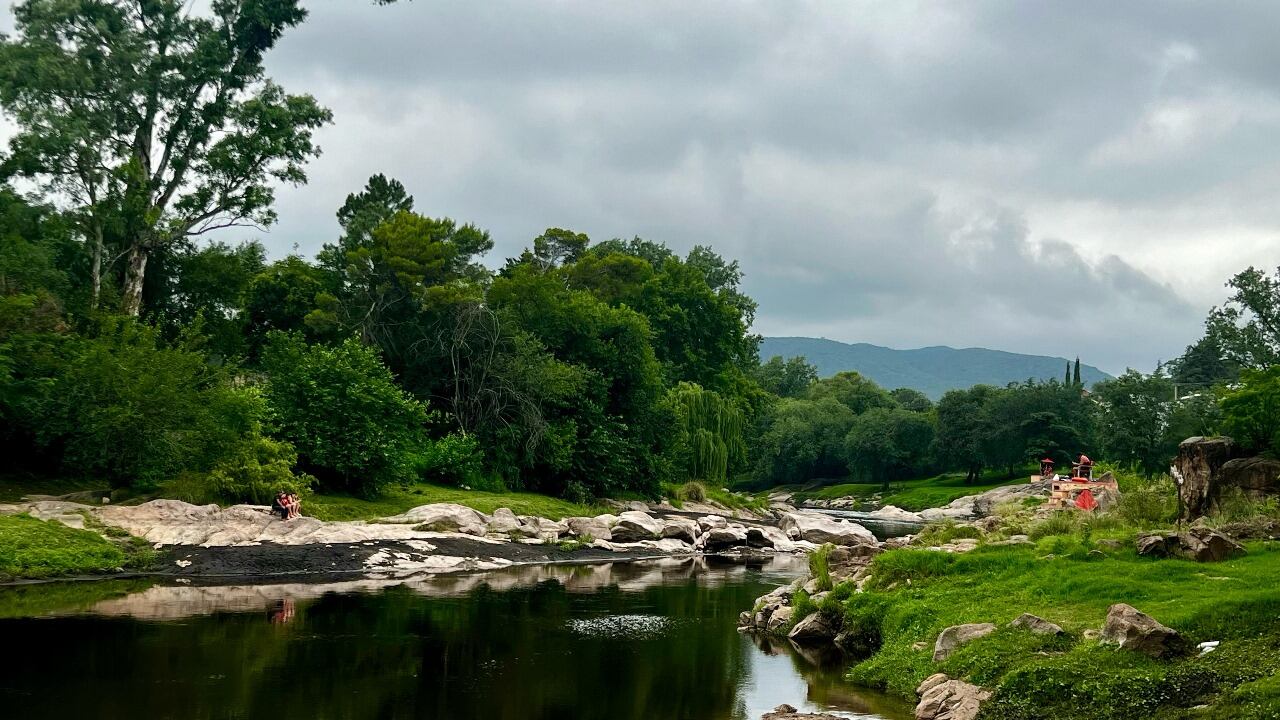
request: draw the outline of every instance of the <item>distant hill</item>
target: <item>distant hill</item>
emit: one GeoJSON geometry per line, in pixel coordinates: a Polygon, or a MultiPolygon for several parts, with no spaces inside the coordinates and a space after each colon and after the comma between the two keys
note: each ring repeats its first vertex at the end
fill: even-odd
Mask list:
{"type": "MultiPolygon", "coordinates": [[[[817,368],[820,377],[829,377],[841,371],[855,370],[886,389],[905,387],[917,389],[936,401],[949,389],[964,389],[977,384],[1000,386],[1033,378],[1043,380],[1063,378],[1067,360],[1063,358],[1020,354],[979,348],[958,349],[940,346],[908,350],[899,350],[863,343],[851,344],[825,339],[801,337],[764,337],[759,355],[766,360],[776,355],[786,358],[801,355],[817,368]]],[[[1081,377],[1086,387],[1111,376],[1092,366],[1082,364],[1081,377]]]]}

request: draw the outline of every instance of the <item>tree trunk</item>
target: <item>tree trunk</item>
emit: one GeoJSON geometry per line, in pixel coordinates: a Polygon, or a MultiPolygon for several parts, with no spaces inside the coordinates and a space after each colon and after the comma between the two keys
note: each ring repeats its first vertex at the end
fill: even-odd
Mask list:
{"type": "Polygon", "coordinates": [[[122,312],[127,315],[134,317],[139,317],[141,308],[143,287],[146,266],[150,250],[140,245],[135,245],[130,249],[128,257],[123,291],[122,312]]]}
{"type": "Polygon", "coordinates": [[[91,309],[98,310],[101,288],[102,257],[104,252],[103,236],[101,226],[95,223],[93,227],[91,276],[92,286],[91,309]]]}

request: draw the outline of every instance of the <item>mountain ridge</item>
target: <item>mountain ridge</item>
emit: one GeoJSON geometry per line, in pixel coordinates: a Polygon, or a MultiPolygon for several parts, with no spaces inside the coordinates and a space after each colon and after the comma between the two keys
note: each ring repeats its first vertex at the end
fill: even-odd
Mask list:
{"type": "MultiPolygon", "coordinates": [[[[935,400],[950,389],[963,389],[979,384],[1001,386],[1030,379],[1043,380],[1063,378],[1068,358],[1018,353],[977,347],[961,348],[939,345],[902,350],[866,343],[847,343],[823,338],[791,337],[763,337],[759,355],[763,361],[777,355],[788,358],[800,355],[816,366],[820,377],[829,377],[840,371],[855,370],[887,389],[906,387],[917,389],[935,400]]],[[[1093,366],[1082,364],[1081,378],[1086,387],[1111,376],[1093,366]]]]}

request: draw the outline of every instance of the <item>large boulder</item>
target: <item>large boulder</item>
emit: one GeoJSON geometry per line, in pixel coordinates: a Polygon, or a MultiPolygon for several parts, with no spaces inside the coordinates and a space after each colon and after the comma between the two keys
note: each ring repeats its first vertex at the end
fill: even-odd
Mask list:
{"type": "Polygon", "coordinates": [[[1157,557],[1181,557],[1201,562],[1215,562],[1246,554],[1245,548],[1229,537],[1217,531],[1203,527],[1194,527],[1184,532],[1165,532],[1140,535],[1135,542],[1138,555],[1157,557]]]}
{"type": "Polygon", "coordinates": [[[861,525],[843,520],[837,520],[821,513],[784,513],[779,522],[780,529],[793,539],[803,540],[819,544],[829,543],[840,546],[865,545],[876,545],[877,541],[873,534],[861,525]]]}
{"type": "Polygon", "coordinates": [[[712,529],[728,527],[729,523],[725,517],[718,515],[707,515],[697,518],[697,522],[702,532],[706,532],[712,529]]]}
{"type": "Polygon", "coordinates": [[[934,662],[941,662],[951,655],[957,648],[966,643],[989,634],[996,630],[996,626],[991,623],[972,623],[947,627],[939,635],[935,643],[933,658],[934,662]]]}
{"type": "Polygon", "coordinates": [[[611,529],[612,541],[625,543],[659,539],[664,528],[664,523],[644,512],[634,511],[625,511],[620,514],[618,521],[611,529]]]}
{"type": "Polygon", "coordinates": [[[797,623],[788,634],[788,638],[800,644],[809,643],[831,643],[839,631],[838,622],[833,620],[822,612],[815,612],[797,623]]]}
{"type": "Polygon", "coordinates": [[[1228,437],[1207,438],[1197,436],[1181,441],[1172,470],[1181,499],[1183,518],[1193,519],[1207,514],[1215,505],[1221,491],[1221,469],[1232,457],[1235,450],[1234,442],[1228,437]]]}
{"type": "Polygon", "coordinates": [[[487,522],[487,529],[489,533],[500,535],[509,535],[519,531],[521,527],[521,523],[515,514],[509,508],[497,508],[487,522]]]}
{"type": "Polygon", "coordinates": [[[392,522],[413,524],[420,530],[435,532],[456,532],[481,536],[486,534],[488,518],[474,509],[462,505],[451,503],[437,503],[413,508],[400,515],[387,519],[392,522]]]}
{"type": "Polygon", "coordinates": [[[991,692],[980,687],[963,681],[950,679],[944,674],[939,673],[931,676],[921,683],[917,690],[920,700],[915,710],[915,720],[975,720],[980,712],[981,704],[991,697],[991,692]]]}
{"type": "Polygon", "coordinates": [[[699,524],[693,520],[681,517],[667,517],[663,519],[664,526],[661,532],[662,538],[673,538],[691,544],[695,543],[701,532],[699,524]]]}
{"type": "Polygon", "coordinates": [[[776,606],[765,616],[763,629],[770,633],[781,633],[785,628],[789,626],[794,612],[794,608],[787,606],[776,606]]]}
{"type": "Polygon", "coordinates": [[[564,519],[571,534],[579,538],[590,538],[594,540],[612,541],[612,536],[609,521],[613,516],[599,516],[597,517],[571,517],[564,519]]]}
{"type": "Polygon", "coordinates": [[[1280,495],[1280,460],[1258,457],[1249,457],[1230,460],[1222,465],[1220,472],[1222,488],[1238,488],[1247,495],[1256,498],[1280,495]]]}
{"type": "Polygon", "coordinates": [[[747,544],[747,533],[744,527],[737,526],[722,528],[713,528],[699,537],[698,546],[705,551],[712,553],[747,544]]]}
{"type": "Polygon", "coordinates": [[[772,712],[766,713],[761,717],[761,720],[843,720],[839,716],[823,713],[814,713],[800,712],[794,707],[788,704],[783,704],[776,707],[772,712]]]}
{"type": "Polygon", "coordinates": [[[1111,606],[1108,612],[1105,625],[1100,638],[1102,642],[1117,645],[1122,648],[1141,653],[1153,658],[1161,658],[1183,654],[1187,649],[1187,641],[1176,631],[1160,623],[1153,618],[1127,604],[1119,603],[1111,606]]]}

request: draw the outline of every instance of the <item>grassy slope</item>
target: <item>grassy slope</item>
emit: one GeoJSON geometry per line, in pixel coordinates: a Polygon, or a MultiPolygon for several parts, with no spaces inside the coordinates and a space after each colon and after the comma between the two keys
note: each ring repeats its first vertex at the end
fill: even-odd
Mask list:
{"type": "Polygon", "coordinates": [[[939,670],[997,690],[983,717],[1004,720],[1056,717],[1112,719],[1149,718],[1280,718],[1280,543],[1253,543],[1246,557],[1208,566],[1187,561],[1138,558],[1129,543],[1091,556],[1079,536],[1049,536],[1036,546],[984,547],[963,556],[919,550],[897,550],[876,559],[875,589],[855,595],[846,586],[827,600],[824,610],[844,612],[847,627],[884,642],[880,651],[850,670],[853,680],[911,697],[920,680],[939,670]],[[1102,627],[1108,606],[1118,601],[1130,604],[1184,633],[1191,641],[1222,640],[1218,652],[1164,663],[1080,638],[1085,629],[1102,627]],[[932,662],[932,644],[939,631],[950,625],[990,621],[1002,626],[997,633],[967,644],[941,664],[932,662]],[[1070,633],[1066,639],[1051,639],[1003,627],[1024,611],[1061,624],[1070,633]],[[1214,707],[1199,712],[1187,709],[1209,701],[1214,707]],[[916,642],[926,642],[925,650],[912,650],[916,642]]]}
{"type": "Polygon", "coordinates": [[[0,516],[0,577],[38,578],[65,575],[105,572],[125,565],[128,559],[125,550],[94,532],[70,528],[55,522],[46,522],[23,515],[0,516]]]}
{"type": "Polygon", "coordinates": [[[552,519],[558,519],[569,516],[589,516],[608,511],[603,508],[573,503],[541,494],[516,492],[494,493],[431,485],[416,485],[409,489],[390,488],[376,499],[368,500],[347,496],[319,494],[309,496],[303,500],[303,513],[324,520],[351,520],[370,519],[398,514],[416,506],[434,503],[458,503],[489,514],[498,508],[505,507],[520,515],[535,515],[552,519]]]}
{"type": "MultiPolygon", "coordinates": [[[[935,477],[890,483],[890,491],[881,497],[881,503],[915,511],[946,505],[958,497],[980,493],[999,486],[1027,482],[1027,477],[1021,473],[1010,479],[1006,477],[1004,471],[985,473],[980,483],[971,485],[964,484],[965,476],[961,473],[946,473],[935,477]]],[[[797,498],[834,499],[844,497],[868,498],[881,492],[882,484],[845,483],[797,493],[797,498]]]]}

